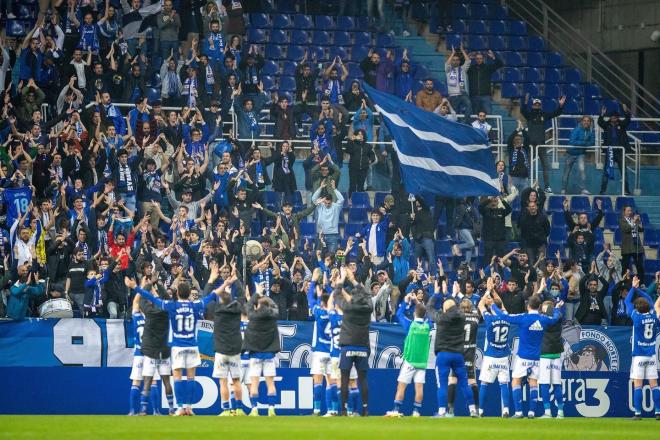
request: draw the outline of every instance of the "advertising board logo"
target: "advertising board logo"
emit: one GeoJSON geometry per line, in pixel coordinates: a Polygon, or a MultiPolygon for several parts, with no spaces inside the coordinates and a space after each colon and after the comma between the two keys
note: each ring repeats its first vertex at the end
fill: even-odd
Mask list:
{"type": "Polygon", "coordinates": [[[568,323],[563,326],[562,335],[564,342],[565,355],[564,362],[564,370],[569,371],[610,371],[614,372],[619,371],[620,365],[620,355],[615,343],[608,335],[601,331],[592,328],[586,329],[581,328],[578,324],[572,323],[568,323]]]}

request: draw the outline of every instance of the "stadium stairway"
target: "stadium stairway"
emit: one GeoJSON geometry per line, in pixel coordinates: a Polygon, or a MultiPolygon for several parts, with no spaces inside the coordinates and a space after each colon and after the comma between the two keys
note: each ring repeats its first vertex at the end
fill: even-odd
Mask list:
{"type": "MultiPolygon", "coordinates": [[[[436,52],[433,40],[437,38],[436,34],[428,37],[422,36],[411,36],[407,37],[399,36],[395,37],[395,41],[397,45],[403,48],[408,48],[415,62],[425,65],[429,70],[430,76],[437,82],[445,83],[445,73],[444,69],[445,59],[445,54],[442,52],[436,52]]],[[[503,125],[504,139],[516,126],[516,119],[510,115],[508,100],[500,100],[499,89],[493,97],[493,114],[501,116],[503,125]]],[[[444,49],[444,43],[440,46],[444,49]]]]}

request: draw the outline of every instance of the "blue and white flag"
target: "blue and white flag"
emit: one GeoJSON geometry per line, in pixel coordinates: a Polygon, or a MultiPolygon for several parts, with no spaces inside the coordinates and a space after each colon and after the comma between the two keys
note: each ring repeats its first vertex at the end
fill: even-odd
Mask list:
{"type": "Polygon", "coordinates": [[[430,194],[455,197],[498,195],[500,190],[493,157],[487,138],[483,132],[470,126],[450,121],[435,114],[424,110],[393,95],[381,92],[365,84],[363,85],[393,138],[394,148],[399,159],[403,183],[406,191],[413,194],[430,194]]]}

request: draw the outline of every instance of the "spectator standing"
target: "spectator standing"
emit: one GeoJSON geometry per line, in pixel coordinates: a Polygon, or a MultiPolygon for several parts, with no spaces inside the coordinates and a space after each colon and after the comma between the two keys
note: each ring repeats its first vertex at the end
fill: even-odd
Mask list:
{"type": "MultiPolygon", "coordinates": [[[[558,106],[553,112],[546,112],[542,110],[542,103],[540,99],[536,98],[532,100],[530,109],[529,102],[529,92],[525,96],[524,103],[521,107],[521,112],[527,121],[529,143],[534,148],[545,144],[545,134],[546,124],[562,113],[566,97],[562,96],[558,102],[558,106]]],[[[544,189],[546,193],[552,193],[549,178],[549,167],[547,159],[547,149],[540,149],[538,153],[538,157],[541,163],[544,185],[544,189]]]]}
{"type": "Polygon", "coordinates": [[[484,63],[484,54],[479,52],[474,55],[474,63],[470,64],[468,69],[469,91],[470,99],[472,107],[472,112],[477,113],[481,112],[492,113],[491,92],[491,77],[503,64],[500,58],[496,57],[492,50],[488,50],[487,55],[492,61],[491,63],[484,63]]]}
{"type": "Polygon", "coordinates": [[[622,270],[631,270],[630,260],[632,260],[635,267],[639,279],[644,279],[644,263],[643,265],[644,249],[640,232],[641,234],[644,230],[639,213],[633,213],[633,208],[627,205],[623,209],[623,214],[619,222],[619,228],[621,232],[621,246],[622,270]]]}
{"type": "Polygon", "coordinates": [[[173,0],[164,0],[161,13],[157,16],[157,25],[159,32],[159,36],[160,54],[162,59],[173,58],[175,62],[179,60],[179,48],[180,44],[179,37],[179,33],[181,26],[181,19],[173,7],[173,0]]]}
{"type": "Polygon", "coordinates": [[[510,135],[507,142],[509,161],[509,174],[511,185],[517,189],[518,193],[522,193],[525,189],[529,187],[529,180],[531,165],[531,157],[527,132],[523,127],[522,122],[518,121],[517,129],[510,135]]]}
{"type": "Polygon", "coordinates": [[[424,80],[424,87],[416,93],[416,103],[417,107],[423,108],[425,110],[432,112],[439,107],[443,100],[442,94],[436,90],[434,90],[434,84],[432,79],[428,78],[424,80]]]}
{"type": "Polygon", "coordinates": [[[446,77],[449,100],[453,108],[467,120],[472,114],[472,107],[470,99],[468,95],[468,76],[467,72],[470,66],[471,61],[467,53],[461,43],[460,49],[463,56],[463,63],[452,46],[452,51],[445,64],[446,77]]]}
{"type": "Polygon", "coordinates": [[[394,73],[394,54],[389,48],[386,52],[386,56],[381,60],[380,54],[372,49],[370,49],[367,58],[363,59],[360,64],[360,67],[364,74],[366,83],[380,91],[388,92],[388,76],[394,73]]]}
{"type": "MultiPolygon", "coordinates": [[[[606,108],[602,107],[601,113],[597,121],[599,126],[603,130],[602,137],[602,144],[606,148],[606,156],[601,183],[600,194],[602,195],[606,193],[609,180],[614,180],[614,163],[617,164],[622,181],[623,179],[623,156],[624,152],[628,152],[630,148],[627,131],[627,127],[630,122],[631,115],[626,105],[622,103],[622,107],[624,114],[624,118],[620,118],[619,113],[615,111],[611,113],[606,124],[605,119],[606,108]],[[612,147],[623,147],[624,151],[614,148],[612,147]]],[[[625,194],[629,195],[628,183],[624,180],[625,190],[625,194]]]]}
{"type": "Polygon", "coordinates": [[[375,162],[375,155],[372,146],[366,142],[366,135],[364,130],[358,129],[353,136],[349,137],[349,142],[345,150],[351,157],[348,164],[349,172],[349,186],[348,191],[349,197],[353,192],[360,191],[364,191],[364,186],[370,166],[375,162]]]}
{"type": "Polygon", "coordinates": [[[547,240],[550,230],[550,225],[547,216],[539,210],[539,207],[535,201],[530,201],[525,209],[521,212],[518,223],[522,245],[526,250],[530,261],[536,261],[540,255],[544,253],[547,240]]]}
{"type": "Polygon", "coordinates": [[[328,251],[333,254],[339,248],[339,218],[343,206],[344,198],[336,188],[335,180],[331,180],[328,186],[324,180],[312,196],[312,201],[316,206],[316,218],[317,232],[325,243],[328,251]],[[330,191],[336,196],[336,201],[333,202],[333,198],[330,191]]]}
{"type": "Polygon", "coordinates": [[[479,211],[482,217],[482,237],[484,241],[484,252],[483,261],[490,262],[493,256],[503,256],[506,252],[506,217],[511,213],[511,207],[507,201],[500,197],[485,197],[481,199],[479,206],[479,211]]]}
{"type": "Polygon", "coordinates": [[[586,183],[585,162],[586,148],[595,145],[595,140],[591,117],[584,115],[581,119],[579,125],[572,130],[567,149],[567,153],[565,167],[563,176],[561,193],[566,194],[568,187],[568,180],[574,165],[577,164],[579,174],[578,189],[582,194],[588,195],[591,193],[585,188],[586,183]]]}

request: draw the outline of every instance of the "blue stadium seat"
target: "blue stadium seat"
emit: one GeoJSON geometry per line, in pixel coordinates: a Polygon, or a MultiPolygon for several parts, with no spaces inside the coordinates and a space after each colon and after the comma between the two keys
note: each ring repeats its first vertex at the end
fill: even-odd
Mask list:
{"type": "Polygon", "coordinates": [[[467,21],[465,20],[460,19],[458,20],[454,20],[452,24],[454,34],[455,33],[466,33],[468,32],[468,28],[467,21]]]}
{"type": "Polygon", "coordinates": [[[511,82],[502,82],[502,89],[501,93],[503,98],[517,98],[523,95],[521,93],[521,88],[519,83],[511,82]]]}
{"type": "Polygon", "coordinates": [[[602,209],[604,213],[613,212],[613,207],[611,198],[606,196],[598,196],[594,197],[594,202],[591,209],[595,210],[596,206],[595,201],[597,200],[601,200],[602,202],[602,209]]]}
{"type": "Polygon", "coordinates": [[[528,38],[523,36],[510,36],[508,40],[508,46],[509,50],[519,51],[524,50],[526,50],[528,46],[528,38]]]}
{"type": "Polygon", "coordinates": [[[574,212],[587,212],[591,210],[589,198],[585,196],[573,196],[570,201],[570,210],[574,212]]]}
{"type": "Polygon", "coordinates": [[[447,257],[451,257],[452,255],[452,242],[449,240],[437,240],[435,243],[435,252],[436,256],[447,257]]]}
{"type": "Polygon", "coordinates": [[[491,13],[491,17],[497,19],[503,19],[508,18],[508,12],[506,7],[498,4],[494,4],[496,5],[491,5],[490,11],[491,13]]]}
{"type": "Polygon", "coordinates": [[[287,76],[295,76],[296,74],[297,67],[297,63],[293,61],[283,61],[282,63],[282,67],[281,74],[287,76]]]}
{"type": "Polygon", "coordinates": [[[301,222],[300,224],[300,228],[301,236],[304,238],[314,238],[316,235],[316,223],[310,222],[301,222]]]}
{"type": "Polygon", "coordinates": [[[268,39],[269,43],[284,44],[288,44],[289,42],[289,38],[286,33],[285,31],[278,29],[272,29],[268,37],[268,39]]]}
{"type": "Polygon", "coordinates": [[[339,57],[343,60],[347,60],[348,59],[347,52],[345,48],[341,46],[331,46],[329,50],[329,59],[334,59],[335,57],[339,57]]]}
{"type": "Polygon", "coordinates": [[[487,34],[488,32],[487,28],[486,21],[482,20],[470,20],[468,23],[468,29],[469,33],[474,34],[487,34]]]}
{"type": "Polygon", "coordinates": [[[252,13],[249,15],[250,23],[250,27],[253,28],[262,29],[269,28],[271,25],[270,20],[267,14],[259,13],[252,13]]]}
{"type": "Polygon", "coordinates": [[[363,46],[357,46],[357,45],[352,47],[350,58],[353,62],[360,63],[363,59],[367,57],[369,51],[367,47],[363,46]]]}
{"type": "Polygon", "coordinates": [[[470,16],[476,18],[486,18],[490,17],[489,5],[482,3],[472,3],[470,6],[470,16]]]}
{"type": "MultiPolygon", "coordinates": [[[[602,106],[606,107],[606,112],[609,113],[616,111],[620,111],[620,105],[618,101],[613,99],[603,99],[601,102],[602,106]]],[[[600,110],[596,113],[600,114],[600,110]]]]}
{"type": "Polygon", "coordinates": [[[515,35],[527,35],[527,27],[525,22],[524,21],[516,20],[512,20],[508,22],[508,30],[510,34],[515,35]]]}
{"type": "Polygon", "coordinates": [[[322,31],[315,31],[312,36],[312,43],[316,45],[323,46],[329,45],[331,41],[328,32],[322,31]]]}
{"type": "Polygon", "coordinates": [[[496,82],[502,82],[502,74],[500,69],[496,70],[498,71],[493,72],[493,73],[491,76],[491,81],[496,82]]]}
{"type": "MultiPolygon", "coordinates": [[[[660,235],[659,230],[646,228],[644,234],[644,244],[647,246],[651,246],[655,247],[660,245],[660,235]]],[[[659,270],[658,268],[652,270],[653,273],[659,270]]],[[[658,260],[652,260],[657,261],[658,260]]]]}
{"type": "Polygon", "coordinates": [[[562,244],[566,242],[567,237],[567,233],[565,228],[558,228],[552,227],[550,231],[549,237],[548,239],[550,244],[562,244]]]}
{"type": "Polygon", "coordinates": [[[248,31],[247,39],[249,43],[254,44],[261,44],[266,42],[266,36],[264,31],[260,29],[250,28],[248,31]]]}
{"type": "Polygon", "coordinates": [[[35,18],[36,12],[35,8],[31,8],[30,5],[25,4],[21,4],[18,6],[17,13],[17,18],[23,20],[31,20],[35,18]]]}
{"type": "Polygon", "coordinates": [[[548,66],[557,67],[561,67],[564,65],[563,60],[563,56],[558,52],[549,52],[546,56],[546,61],[548,66]]]}
{"type": "Polygon", "coordinates": [[[602,93],[600,88],[601,87],[596,84],[590,83],[586,83],[583,87],[583,96],[586,98],[594,99],[598,99],[602,97],[602,93]]]}
{"type": "Polygon", "coordinates": [[[560,256],[563,260],[566,256],[565,250],[563,245],[554,243],[549,243],[546,248],[546,255],[551,255],[554,257],[559,250],[560,256]]]}
{"type": "Polygon", "coordinates": [[[295,78],[291,76],[280,76],[279,81],[279,89],[282,91],[288,92],[292,92],[296,90],[295,78]]]}
{"type": "Polygon", "coordinates": [[[380,48],[387,47],[393,47],[395,44],[393,37],[387,34],[378,34],[376,38],[376,46],[380,48]]]}
{"type": "Polygon", "coordinates": [[[616,202],[615,206],[616,212],[621,212],[624,206],[631,206],[634,210],[635,206],[635,202],[634,198],[630,197],[629,197],[620,196],[616,198],[616,202]]]}
{"type": "Polygon", "coordinates": [[[359,63],[355,62],[346,63],[349,72],[349,76],[359,78],[363,77],[363,73],[359,65],[359,63]]]}
{"type": "Polygon", "coordinates": [[[570,97],[566,99],[563,109],[564,114],[570,114],[575,115],[582,114],[582,106],[580,98],[570,98],[570,97]]]}
{"type": "Polygon", "coordinates": [[[543,78],[542,79],[541,69],[531,67],[529,68],[524,69],[523,77],[523,81],[528,82],[541,82],[543,78]]]}
{"type": "Polygon", "coordinates": [[[528,46],[529,50],[537,51],[541,51],[546,49],[544,38],[543,37],[534,35],[528,38],[528,46]]]}
{"type": "Polygon", "coordinates": [[[314,29],[314,24],[311,16],[302,14],[294,14],[293,19],[293,27],[297,29],[305,29],[307,30],[314,29]]]}
{"type": "Polygon", "coordinates": [[[276,0],[274,5],[272,9],[278,11],[285,13],[295,13],[296,11],[296,4],[295,6],[296,1],[294,0],[276,0]]]}
{"type": "Polygon", "coordinates": [[[261,74],[264,75],[271,75],[269,76],[278,75],[279,73],[279,65],[274,61],[270,60],[266,60],[262,69],[261,74]]]}
{"type": "Polygon", "coordinates": [[[336,45],[346,46],[350,46],[353,44],[352,39],[352,34],[348,32],[344,31],[335,31],[334,33],[333,44],[336,45]]]}
{"type": "Polygon", "coordinates": [[[326,60],[327,58],[324,48],[311,45],[308,49],[309,55],[313,60],[315,56],[317,61],[322,62],[326,60]]]}
{"type": "Polygon", "coordinates": [[[509,67],[502,69],[503,71],[503,81],[508,82],[518,82],[522,80],[521,70],[517,68],[509,67]]]}
{"type": "Polygon", "coordinates": [[[446,46],[447,50],[451,50],[453,46],[457,51],[459,47],[463,42],[463,38],[461,34],[448,34],[445,36],[446,40],[446,46]]]}
{"type": "Polygon", "coordinates": [[[489,38],[489,45],[491,50],[496,51],[501,51],[506,49],[506,43],[503,36],[499,35],[491,35],[489,38]]]}
{"type": "Polygon", "coordinates": [[[339,30],[349,31],[353,31],[355,28],[355,26],[353,18],[349,16],[339,16],[337,17],[336,28],[339,30]]]}
{"type": "Polygon", "coordinates": [[[550,112],[555,111],[558,105],[558,101],[554,99],[546,99],[542,101],[542,110],[545,112],[550,112]]]}
{"type": "Polygon", "coordinates": [[[277,192],[273,191],[263,191],[264,201],[266,205],[278,205],[281,201],[281,194],[277,192]]]}
{"type": "Polygon", "coordinates": [[[354,35],[354,44],[355,46],[360,45],[371,45],[371,34],[367,32],[361,31],[360,32],[356,32],[354,35]]]}
{"type": "Polygon", "coordinates": [[[275,87],[275,82],[272,76],[264,75],[261,76],[261,81],[263,82],[264,90],[265,90],[269,91],[274,89],[275,87]]]}
{"type": "Polygon", "coordinates": [[[640,216],[641,216],[641,222],[645,229],[646,229],[652,226],[651,225],[650,219],[648,213],[643,212],[640,216]]]}
{"type": "Polygon", "coordinates": [[[351,202],[353,207],[360,207],[371,208],[371,204],[368,192],[353,192],[351,196],[351,202]]]}
{"type": "Polygon", "coordinates": [[[525,83],[524,82],[522,91],[523,95],[529,94],[531,96],[544,96],[541,92],[540,84],[536,83],[525,83]]]}
{"type": "Polygon", "coordinates": [[[454,5],[453,10],[453,17],[458,18],[468,18],[470,15],[468,8],[468,5],[460,3],[454,5]]]}
{"type": "Polygon", "coordinates": [[[370,27],[371,21],[371,17],[369,17],[365,15],[361,16],[357,16],[355,19],[355,24],[358,29],[367,29],[370,27]]]}
{"type": "Polygon", "coordinates": [[[385,197],[390,193],[384,192],[375,192],[374,197],[374,207],[379,208],[377,207],[381,207],[384,203],[385,197]]]}
{"type": "Polygon", "coordinates": [[[291,37],[290,42],[293,44],[301,45],[305,45],[309,44],[310,40],[309,34],[308,32],[304,30],[295,29],[291,31],[291,37]]]}
{"type": "Polygon", "coordinates": [[[546,68],[545,70],[544,81],[547,83],[557,83],[561,81],[561,70],[557,68],[546,68]]]}
{"type": "Polygon", "coordinates": [[[305,46],[301,45],[289,45],[287,51],[287,57],[289,60],[298,61],[302,60],[307,49],[305,46]]]}
{"type": "Polygon", "coordinates": [[[615,229],[614,232],[613,241],[615,245],[620,246],[621,242],[621,230],[619,229],[615,229]]]}
{"type": "Polygon", "coordinates": [[[564,214],[563,210],[558,212],[556,211],[551,213],[551,222],[552,228],[566,228],[566,223],[564,214]]]}
{"type": "Polygon", "coordinates": [[[604,221],[605,221],[604,225],[606,229],[610,230],[614,230],[618,228],[618,226],[619,214],[615,212],[607,212],[604,217],[604,221]]]}
{"type": "Polygon", "coordinates": [[[272,27],[276,29],[292,29],[292,23],[289,15],[283,14],[272,14],[272,27]]]}
{"type": "Polygon", "coordinates": [[[268,59],[275,60],[279,60],[284,58],[284,54],[283,47],[279,45],[273,44],[268,44],[266,45],[265,54],[265,58],[268,59]]]}
{"type": "Polygon", "coordinates": [[[489,22],[489,27],[488,29],[490,34],[496,35],[500,35],[501,36],[507,34],[507,29],[506,22],[503,20],[494,20],[489,22]]]}
{"type": "Polygon", "coordinates": [[[576,83],[580,83],[582,79],[581,74],[579,70],[575,68],[565,68],[564,71],[563,79],[565,82],[576,83]]]}
{"type": "Polygon", "coordinates": [[[485,36],[481,35],[469,35],[467,45],[469,51],[479,51],[484,50],[488,48],[488,44],[485,36]]]}
{"type": "Polygon", "coordinates": [[[546,63],[545,58],[545,53],[543,52],[528,52],[527,55],[527,65],[531,67],[540,67],[545,66],[546,63]]]}
{"type": "Polygon", "coordinates": [[[348,209],[348,218],[347,223],[357,223],[361,224],[368,221],[368,213],[369,209],[365,207],[353,207],[348,209]]]}
{"type": "Polygon", "coordinates": [[[563,202],[564,196],[553,195],[548,198],[547,207],[547,211],[550,212],[563,212],[563,202]]]}
{"type": "Polygon", "coordinates": [[[153,87],[147,89],[147,97],[149,104],[153,104],[156,101],[161,99],[161,90],[158,88],[153,87]]]}
{"type": "Polygon", "coordinates": [[[517,52],[504,52],[501,54],[505,65],[513,67],[516,66],[521,66],[526,65],[524,61],[521,54],[517,52]]]}
{"type": "Polygon", "coordinates": [[[430,72],[428,68],[424,65],[420,64],[416,66],[415,79],[419,79],[423,80],[429,77],[430,76],[430,72]]]}
{"type": "Polygon", "coordinates": [[[335,28],[335,23],[331,16],[326,16],[320,15],[315,17],[316,27],[317,29],[326,30],[331,30],[335,28]]]}
{"type": "Polygon", "coordinates": [[[346,223],[345,227],[344,228],[344,238],[353,237],[354,237],[358,234],[361,234],[366,224],[367,223],[363,222],[361,223],[346,223]]]}

